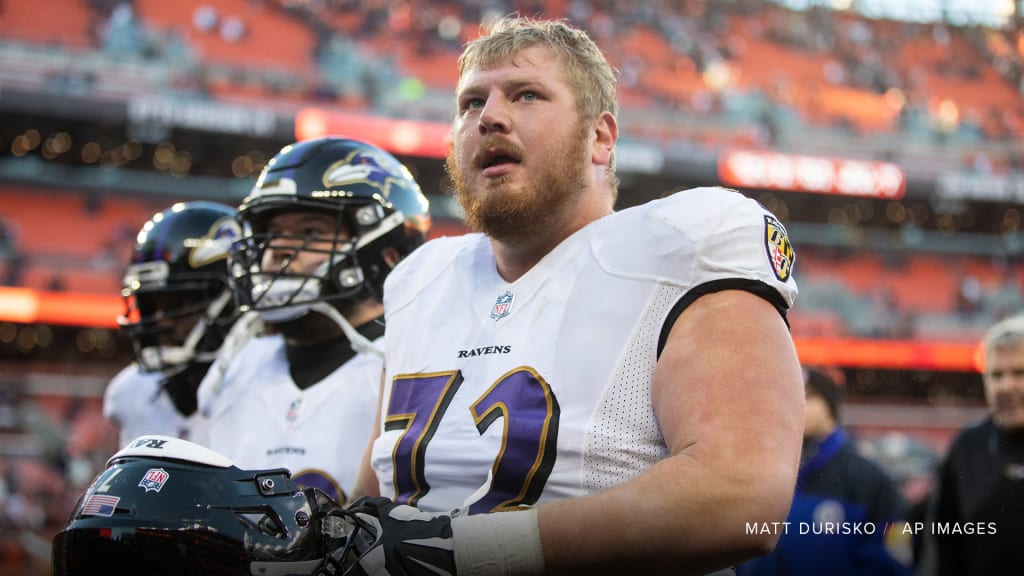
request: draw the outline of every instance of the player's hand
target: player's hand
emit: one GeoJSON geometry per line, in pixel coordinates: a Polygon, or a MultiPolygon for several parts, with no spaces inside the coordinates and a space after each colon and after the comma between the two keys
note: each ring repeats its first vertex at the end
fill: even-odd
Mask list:
{"type": "Polygon", "coordinates": [[[354,501],[347,509],[334,514],[348,525],[342,529],[348,534],[342,545],[329,552],[324,564],[316,574],[320,576],[419,576],[456,575],[456,571],[451,522],[452,514],[428,513],[407,505],[399,505],[384,497],[364,498],[354,501]]]}

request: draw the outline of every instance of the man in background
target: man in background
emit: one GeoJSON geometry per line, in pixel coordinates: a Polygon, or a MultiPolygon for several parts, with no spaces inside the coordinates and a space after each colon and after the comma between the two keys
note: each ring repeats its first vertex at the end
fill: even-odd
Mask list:
{"type": "Polygon", "coordinates": [[[976,576],[1013,573],[1024,566],[1024,427],[1024,314],[1001,320],[989,329],[983,338],[984,356],[983,384],[990,416],[967,427],[954,438],[939,469],[926,531],[925,554],[934,561],[936,576],[976,576]]]}

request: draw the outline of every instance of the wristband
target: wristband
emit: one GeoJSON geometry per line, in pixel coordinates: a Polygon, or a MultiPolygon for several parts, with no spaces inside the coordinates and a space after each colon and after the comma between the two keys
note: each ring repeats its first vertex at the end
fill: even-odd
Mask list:
{"type": "Polygon", "coordinates": [[[453,514],[451,524],[454,547],[455,563],[459,576],[533,576],[544,574],[544,560],[536,509],[473,515],[463,515],[453,514]]]}

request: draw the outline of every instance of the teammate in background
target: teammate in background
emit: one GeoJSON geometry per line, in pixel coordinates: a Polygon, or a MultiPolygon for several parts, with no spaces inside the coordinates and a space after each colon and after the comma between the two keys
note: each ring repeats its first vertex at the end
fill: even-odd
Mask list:
{"type": "Polygon", "coordinates": [[[939,576],[974,576],[1012,573],[1024,566],[1024,427],[1024,314],[1002,320],[990,328],[983,339],[984,355],[983,383],[990,416],[962,430],[953,440],[939,470],[926,530],[925,555],[935,561],[935,573],[939,576]]]}
{"type": "Polygon", "coordinates": [[[388,574],[500,574],[699,574],[721,569],[772,549],[777,535],[744,533],[747,522],[785,521],[796,480],[803,425],[803,383],[785,315],[797,292],[791,273],[794,255],[783,226],[760,205],[736,192],[718,188],[692,189],[616,213],[614,150],[618,135],[615,74],[587,34],[562,22],[510,17],[498,20],[487,34],[469,43],[461,56],[448,169],[468,224],[480,233],[434,240],[419,248],[388,277],[384,292],[388,336],[385,378],[377,432],[361,475],[360,490],[372,496],[356,501],[341,515],[357,532],[332,557],[322,573],[388,574]]]}
{"type": "Polygon", "coordinates": [[[738,576],[912,576],[913,551],[910,532],[904,529],[909,513],[908,506],[893,479],[880,467],[857,452],[840,422],[841,394],[833,379],[824,372],[814,369],[805,369],[806,390],[804,446],[795,497],[778,545],[771,554],[737,566],[738,576]]]}
{"type": "Polygon", "coordinates": [[[105,390],[102,413],[118,429],[121,447],[142,434],[158,434],[202,441],[204,425],[197,411],[196,390],[221,346],[235,318],[235,308],[228,282],[227,256],[232,243],[239,237],[234,208],[214,202],[197,201],[176,204],[152,217],[138,233],[131,261],[123,280],[122,294],[126,303],[126,313],[117,321],[131,342],[135,361],[116,375],[105,390]]]}
{"type": "Polygon", "coordinates": [[[269,162],[252,191],[238,208],[243,237],[233,253],[231,269],[241,308],[259,313],[272,334],[251,339],[223,371],[219,364],[210,370],[200,393],[201,409],[210,421],[208,445],[246,469],[286,467],[303,487],[317,487],[343,504],[351,491],[374,418],[382,369],[383,326],[381,296],[383,281],[395,263],[423,242],[429,226],[428,202],[408,170],[387,152],[353,139],[325,138],[296,143],[284,148],[269,162]]]}

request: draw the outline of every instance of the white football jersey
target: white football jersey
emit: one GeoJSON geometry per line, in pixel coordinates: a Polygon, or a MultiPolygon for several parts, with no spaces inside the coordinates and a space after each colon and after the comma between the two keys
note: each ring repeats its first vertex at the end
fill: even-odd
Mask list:
{"type": "MultiPolygon", "coordinates": [[[[241,389],[245,389],[241,378],[249,369],[246,363],[270,355],[284,344],[281,335],[260,335],[253,333],[235,345],[229,348],[226,341],[198,387],[197,394],[198,411],[208,420],[229,406],[241,389]]],[[[232,328],[232,332],[238,327],[243,317],[232,328]]]]}
{"type": "MultiPolygon", "coordinates": [[[[217,373],[212,367],[200,387],[200,409],[208,418],[206,446],[229,458],[242,469],[287,468],[300,486],[319,488],[340,502],[344,502],[353,488],[360,462],[373,426],[382,370],[382,360],[373,354],[358,354],[320,381],[304,390],[296,386],[289,372],[283,337],[277,335],[252,338],[232,360],[216,390],[206,381],[217,373]]],[[[382,347],[383,337],[374,342],[382,347]]]]}
{"type": "Polygon", "coordinates": [[[383,495],[430,510],[461,508],[478,513],[591,494],[627,481],[669,454],[652,407],[651,390],[661,334],[678,302],[681,307],[700,294],[728,288],[749,289],[787,310],[798,292],[792,277],[793,252],[783,226],[757,203],[736,192],[719,188],[698,188],[609,215],[573,234],[516,282],[506,282],[497,273],[490,241],[480,233],[434,240],[418,248],[389,275],[384,289],[388,345],[380,437],[373,444],[371,460],[383,495]]]}
{"type": "Polygon", "coordinates": [[[132,440],[143,435],[157,434],[187,439],[191,439],[192,428],[201,428],[199,415],[187,418],[177,411],[168,394],[161,389],[160,385],[163,375],[159,372],[142,372],[137,364],[132,363],[121,370],[111,381],[105,389],[103,403],[103,416],[119,429],[119,444],[122,449],[132,440]]]}

